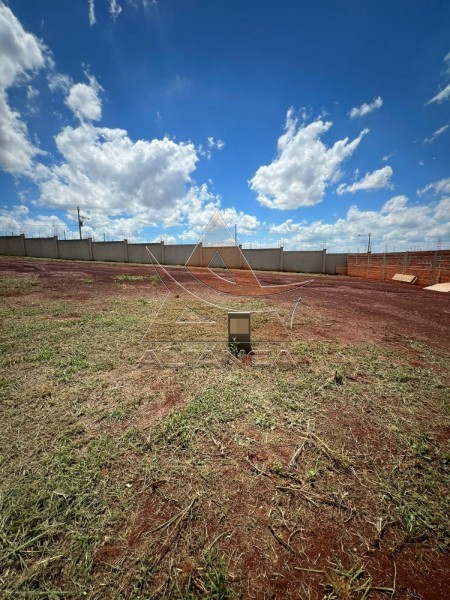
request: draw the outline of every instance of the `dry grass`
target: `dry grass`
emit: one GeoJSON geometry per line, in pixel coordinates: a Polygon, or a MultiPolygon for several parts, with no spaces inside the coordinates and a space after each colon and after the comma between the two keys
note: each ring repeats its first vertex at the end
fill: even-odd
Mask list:
{"type": "MultiPolygon", "coordinates": [[[[438,578],[445,578],[443,557],[449,546],[448,357],[404,338],[403,353],[376,344],[356,345],[301,340],[301,326],[290,350],[300,359],[296,369],[239,367],[233,365],[162,369],[138,363],[149,340],[142,339],[161,300],[157,284],[128,295],[135,284],[131,278],[110,297],[97,298],[95,281],[83,290],[91,295],[88,301],[44,299],[38,291],[47,284],[12,279],[1,282],[0,290],[8,290],[0,309],[2,321],[0,399],[2,434],[0,441],[0,589],[5,597],[172,598],[326,598],[408,597],[406,590],[422,589],[419,571],[407,582],[397,575],[397,564],[407,569],[411,554],[438,578]],[[407,359],[411,352],[422,357],[424,367],[412,366],[407,359]]],[[[309,308],[298,319],[320,319],[309,308]]],[[[173,317],[180,307],[172,304],[173,317]]]]}

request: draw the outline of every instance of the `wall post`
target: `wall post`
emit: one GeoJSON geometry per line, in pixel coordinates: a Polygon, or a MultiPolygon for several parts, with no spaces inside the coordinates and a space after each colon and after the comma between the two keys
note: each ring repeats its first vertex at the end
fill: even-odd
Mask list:
{"type": "Polygon", "coordinates": [[[327,253],[326,249],[323,249],[322,254],[322,273],[326,273],[326,253],[327,253]]]}
{"type": "MultiPolygon", "coordinates": [[[[92,239],[90,238],[88,238],[88,248],[89,260],[91,261],[93,260],[93,256],[92,239]]],[[[82,240],[79,241],[82,243],[82,240]]]]}
{"type": "Polygon", "coordinates": [[[280,247],[279,258],[279,271],[281,272],[283,271],[283,267],[284,259],[283,261],[284,255],[284,248],[282,247],[280,247]]]}
{"type": "Polygon", "coordinates": [[[403,274],[405,274],[408,268],[409,260],[409,255],[407,250],[404,254],[403,265],[403,274]]]}
{"type": "Polygon", "coordinates": [[[21,233],[20,236],[22,243],[22,255],[26,257],[27,256],[26,247],[25,238],[25,234],[21,233]]]}
{"type": "Polygon", "coordinates": [[[164,242],[162,239],[160,242],[161,264],[164,265],[165,265],[165,249],[164,242]]]}
{"type": "Polygon", "coordinates": [[[59,252],[58,237],[56,236],[53,237],[54,241],[55,251],[56,258],[60,259],[59,258],[59,252]]]}
{"type": "Polygon", "coordinates": [[[128,239],[124,238],[123,242],[124,246],[124,250],[125,262],[129,262],[128,247],[128,239]]]}
{"type": "Polygon", "coordinates": [[[435,275],[437,263],[437,251],[435,251],[433,256],[432,269],[432,276],[431,285],[434,285],[435,283],[435,275]]]}
{"type": "Polygon", "coordinates": [[[24,242],[25,252],[25,256],[29,256],[28,251],[27,243],[27,239],[28,238],[24,237],[24,242]]]}

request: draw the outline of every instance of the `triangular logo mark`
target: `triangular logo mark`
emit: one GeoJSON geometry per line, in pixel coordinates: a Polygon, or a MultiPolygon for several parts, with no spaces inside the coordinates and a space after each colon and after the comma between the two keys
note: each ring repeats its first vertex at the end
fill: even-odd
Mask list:
{"type": "Polygon", "coordinates": [[[210,261],[207,268],[215,275],[231,283],[237,284],[233,276],[229,270],[222,256],[219,251],[216,251],[210,261]]]}
{"type": "Polygon", "coordinates": [[[290,352],[286,349],[282,349],[276,358],[273,363],[273,366],[278,366],[295,367],[296,363],[290,352]]]}
{"type": "Polygon", "coordinates": [[[138,363],[139,366],[146,365],[153,366],[162,367],[162,364],[154,350],[146,350],[140,359],[138,363]]]}
{"type": "Polygon", "coordinates": [[[203,232],[203,233],[198,241],[203,243],[204,246],[234,247],[238,245],[236,240],[226,223],[221,213],[216,210],[213,214],[203,232]]]}
{"type": "Polygon", "coordinates": [[[194,323],[199,324],[214,324],[216,321],[207,316],[197,312],[189,307],[185,305],[181,310],[177,317],[176,322],[180,324],[190,324],[194,323]]]}
{"type": "MultiPolygon", "coordinates": [[[[228,269],[232,268],[237,270],[234,275],[233,280],[214,273],[230,284],[237,284],[241,283],[246,286],[251,285],[261,289],[261,284],[253,271],[237,241],[224,221],[223,217],[219,211],[215,211],[185,264],[194,276],[213,289],[220,289],[215,287],[209,281],[201,279],[201,273],[195,269],[205,266],[211,262],[211,254],[213,258],[215,253],[215,248],[220,248],[227,252],[227,260],[225,264],[228,269]]],[[[225,293],[235,293],[230,290],[225,293]]],[[[219,291],[224,291],[222,286],[219,291]]]]}

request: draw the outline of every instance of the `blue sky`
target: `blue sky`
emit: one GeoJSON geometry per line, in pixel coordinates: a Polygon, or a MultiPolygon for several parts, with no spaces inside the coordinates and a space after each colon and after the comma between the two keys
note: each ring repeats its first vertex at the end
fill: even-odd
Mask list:
{"type": "Polygon", "coordinates": [[[446,0],[309,1],[197,0],[80,0],[76,2],[0,0],[0,234],[77,236],[76,206],[88,217],[83,235],[100,239],[127,239],[137,241],[195,242],[214,211],[219,208],[231,229],[237,224],[239,241],[245,246],[279,246],[291,249],[363,250],[370,232],[374,251],[450,247],[450,3],[446,0]]]}

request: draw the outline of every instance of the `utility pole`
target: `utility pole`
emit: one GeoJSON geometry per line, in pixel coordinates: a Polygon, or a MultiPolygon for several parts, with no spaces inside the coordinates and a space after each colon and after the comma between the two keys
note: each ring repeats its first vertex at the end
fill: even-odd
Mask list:
{"type": "Polygon", "coordinates": [[[234,227],[235,233],[234,238],[235,236],[235,241],[236,245],[238,245],[237,230],[237,225],[236,223],[234,227]]]}
{"type": "Polygon", "coordinates": [[[81,228],[83,227],[84,223],[85,220],[89,220],[89,218],[82,215],[80,215],[80,210],[78,206],[77,207],[78,222],[79,234],[79,238],[81,241],[82,237],[82,232],[81,228]]]}
{"type": "Polygon", "coordinates": [[[80,217],[80,210],[78,206],[77,207],[78,220],[79,234],[79,238],[81,241],[82,237],[82,233],[81,228],[83,224],[80,217]]]}
{"type": "MultiPolygon", "coordinates": [[[[368,233],[368,240],[367,249],[367,253],[371,253],[371,233],[368,233]]],[[[365,234],[357,234],[357,237],[365,237],[365,234]]],[[[358,254],[359,252],[359,247],[358,249],[358,254]]]]}

